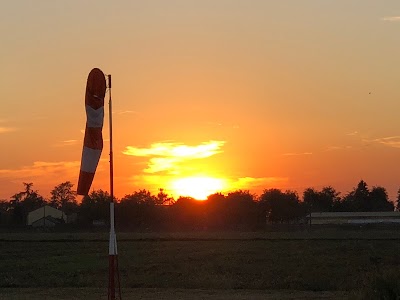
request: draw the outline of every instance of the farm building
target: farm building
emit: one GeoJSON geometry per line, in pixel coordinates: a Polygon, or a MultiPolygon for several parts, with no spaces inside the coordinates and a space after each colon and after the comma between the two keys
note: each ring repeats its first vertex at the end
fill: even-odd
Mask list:
{"type": "Polygon", "coordinates": [[[45,216],[47,217],[43,217],[35,221],[30,225],[33,227],[53,227],[57,225],[62,223],[62,220],[60,219],[54,218],[50,216],[45,216]]]}
{"type": "Polygon", "coordinates": [[[385,212],[314,212],[308,215],[307,218],[308,222],[313,225],[346,224],[353,224],[357,225],[370,224],[400,224],[400,212],[396,211],[387,211],[385,212]]]}
{"type": "Polygon", "coordinates": [[[36,227],[41,226],[51,227],[54,226],[59,223],[66,222],[67,220],[66,214],[62,212],[62,211],[47,205],[44,206],[33,211],[28,214],[27,219],[27,225],[36,227]]]}

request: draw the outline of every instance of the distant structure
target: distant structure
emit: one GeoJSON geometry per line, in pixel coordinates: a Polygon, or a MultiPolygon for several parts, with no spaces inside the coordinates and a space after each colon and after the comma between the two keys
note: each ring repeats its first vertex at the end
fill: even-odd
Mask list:
{"type": "Polygon", "coordinates": [[[336,225],[347,224],[351,225],[382,224],[400,224],[400,211],[391,211],[387,212],[314,212],[306,216],[309,224],[314,225],[336,225]]]}
{"type": "Polygon", "coordinates": [[[67,217],[65,213],[51,206],[46,205],[42,207],[30,212],[27,217],[27,225],[34,227],[53,227],[59,224],[67,222],[67,217]]]}

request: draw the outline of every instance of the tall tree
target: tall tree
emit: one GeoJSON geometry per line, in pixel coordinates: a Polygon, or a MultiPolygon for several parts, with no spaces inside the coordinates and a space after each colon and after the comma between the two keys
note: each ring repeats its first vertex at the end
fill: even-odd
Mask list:
{"type": "Polygon", "coordinates": [[[206,225],[208,229],[217,230],[221,230],[226,229],[228,221],[228,205],[226,197],[221,193],[215,193],[208,196],[205,202],[206,208],[206,216],[207,222],[206,220],[207,225],[206,225]]]}
{"type": "Polygon", "coordinates": [[[228,223],[230,228],[245,229],[250,229],[255,228],[257,221],[257,211],[255,199],[255,196],[247,190],[236,190],[238,191],[230,192],[226,197],[227,206],[228,214],[228,223]]]}
{"type": "Polygon", "coordinates": [[[83,223],[92,224],[96,220],[105,221],[103,222],[108,222],[109,218],[109,213],[110,201],[111,197],[109,193],[100,189],[101,190],[94,190],[88,195],[83,198],[80,207],[80,218],[83,223]]]}
{"type": "Polygon", "coordinates": [[[120,225],[137,228],[148,228],[158,226],[160,222],[161,215],[164,210],[163,204],[170,200],[168,195],[161,190],[160,191],[157,196],[152,195],[150,191],[144,189],[136,191],[132,194],[125,195],[121,200],[116,212],[117,214],[117,221],[120,225]]]}
{"type": "Polygon", "coordinates": [[[283,193],[280,189],[266,189],[260,197],[259,205],[261,209],[265,214],[266,218],[273,223],[286,223],[295,221],[302,217],[306,213],[299,200],[297,193],[293,191],[287,191],[283,193]]]}
{"type": "Polygon", "coordinates": [[[380,211],[393,211],[394,207],[393,203],[388,199],[388,195],[385,188],[379,186],[373,187],[370,191],[365,181],[361,180],[358,184],[356,188],[345,196],[342,200],[340,204],[340,211],[357,211],[361,212],[380,211]]]}
{"type": "Polygon", "coordinates": [[[358,183],[358,184],[356,188],[355,188],[344,196],[341,202],[341,208],[339,208],[343,211],[371,211],[371,207],[369,195],[369,190],[366,182],[362,180],[358,183]]]}
{"type": "Polygon", "coordinates": [[[207,221],[208,219],[206,210],[207,208],[207,201],[200,201],[195,199],[191,197],[186,197],[180,196],[171,208],[171,225],[173,228],[182,230],[183,229],[195,230],[207,228],[207,221]]]}
{"type": "Polygon", "coordinates": [[[54,207],[61,210],[67,214],[69,214],[77,211],[76,191],[72,191],[73,185],[70,181],[66,181],[54,187],[54,188],[51,192],[50,204],[54,207]]]}
{"type": "Polygon", "coordinates": [[[312,188],[306,189],[303,193],[303,200],[308,212],[323,212],[332,211],[334,206],[340,199],[339,194],[332,186],[326,186],[328,187],[323,187],[321,191],[318,191],[312,188]]]}
{"type": "Polygon", "coordinates": [[[400,187],[397,192],[396,206],[396,210],[399,211],[400,211],[400,187]]]}
{"type": "Polygon", "coordinates": [[[12,210],[13,218],[14,223],[19,224],[25,224],[28,213],[46,204],[46,200],[39,194],[37,190],[32,189],[34,183],[27,183],[23,182],[25,189],[22,191],[13,195],[10,202],[12,210]]]}
{"type": "Polygon", "coordinates": [[[370,200],[369,202],[371,206],[371,211],[393,211],[394,209],[394,204],[390,201],[389,200],[388,195],[385,188],[378,186],[374,186],[370,192],[369,195],[370,200]]]}
{"type": "Polygon", "coordinates": [[[169,195],[163,191],[165,190],[161,188],[160,188],[155,200],[155,204],[158,205],[172,205],[174,202],[174,198],[169,195]]]}

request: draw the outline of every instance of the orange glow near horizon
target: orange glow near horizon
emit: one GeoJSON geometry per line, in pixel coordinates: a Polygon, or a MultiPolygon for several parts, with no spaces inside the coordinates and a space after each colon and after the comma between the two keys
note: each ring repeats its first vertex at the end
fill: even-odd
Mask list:
{"type": "Polygon", "coordinates": [[[1,64],[2,99],[0,113],[0,200],[7,200],[23,189],[23,182],[30,183],[43,197],[50,198],[52,189],[63,182],[70,181],[76,187],[79,175],[86,120],[85,105],[85,86],[90,69],[97,68],[113,76],[113,104],[111,113],[106,100],[103,132],[104,146],[91,189],[110,191],[109,166],[110,118],[112,114],[114,178],[113,192],[118,199],[144,188],[156,196],[160,188],[174,197],[187,196],[202,199],[215,192],[225,193],[241,189],[259,195],[266,189],[274,188],[297,191],[300,196],[306,188],[334,187],[342,196],[351,191],[362,178],[370,186],[384,186],[392,200],[397,199],[399,186],[400,131],[398,117],[400,93],[397,70],[392,63],[398,61],[400,18],[398,1],[377,1],[360,9],[359,5],[351,5],[346,1],[330,1],[322,6],[319,1],[291,1],[290,6],[284,1],[111,1],[97,0],[95,12],[89,2],[76,9],[73,1],[35,1],[35,7],[8,0],[2,18],[2,57],[8,57],[1,64]],[[112,37],[112,43],[104,43],[104,36],[112,37]]]}
{"type": "Polygon", "coordinates": [[[175,192],[174,193],[180,196],[188,196],[193,198],[197,200],[206,200],[208,196],[212,194],[220,191],[225,188],[226,184],[225,180],[220,178],[216,178],[204,176],[199,176],[197,177],[187,177],[178,179],[173,181],[171,185],[172,185],[171,189],[175,192]]]}

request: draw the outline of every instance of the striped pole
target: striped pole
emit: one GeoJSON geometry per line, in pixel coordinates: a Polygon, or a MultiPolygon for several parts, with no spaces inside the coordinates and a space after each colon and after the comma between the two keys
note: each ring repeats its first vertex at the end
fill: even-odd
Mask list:
{"type": "Polygon", "coordinates": [[[109,127],[110,131],[109,135],[110,139],[110,188],[110,224],[109,247],[109,276],[108,299],[111,300],[115,300],[116,293],[115,292],[115,273],[117,273],[117,283],[119,291],[119,299],[121,299],[121,294],[119,277],[118,262],[118,257],[117,244],[115,230],[115,221],[114,198],[114,192],[113,169],[113,145],[112,122],[112,108],[111,85],[111,75],[108,75],[109,101],[109,127]]]}

